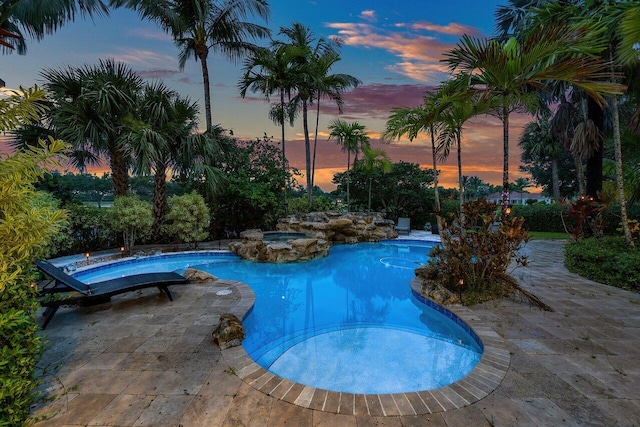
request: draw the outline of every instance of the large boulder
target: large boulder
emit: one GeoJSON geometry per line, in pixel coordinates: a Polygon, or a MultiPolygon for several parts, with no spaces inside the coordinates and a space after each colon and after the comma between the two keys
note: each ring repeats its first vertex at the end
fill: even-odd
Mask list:
{"type": "Polygon", "coordinates": [[[198,284],[207,283],[218,280],[217,277],[209,273],[200,270],[189,268],[182,275],[190,282],[188,283],[193,283],[198,284]]]}
{"type": "Polygon", "coordinates": [[[245,332],[241,321],[234,315],[230,313],[226,313],[220,316],[219,323],[212,333],[214,342],[222,349],[241,345],[242,341],[245,337],[245,332]]]}
{"type": "Polygon", "coordinates": [[[420,284],[421,294],[442,306],[457,304],[461,303],[459,296],[445,288],[433,275],[433,270],[426,265],[422,265],[415,270],[416,279],[420,284]]]}

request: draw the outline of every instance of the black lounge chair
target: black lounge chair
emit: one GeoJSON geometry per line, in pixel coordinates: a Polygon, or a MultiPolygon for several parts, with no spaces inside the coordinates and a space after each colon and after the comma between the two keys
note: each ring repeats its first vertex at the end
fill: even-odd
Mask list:
{"type": "Polygon", "coordinates": [[[167,295],[172,302],[173,298],[168,286],[178,284],[187,284],[188,280],[176,272],[165,272],[137,274],[90,284],[86,284],[67,274],[47,261],[35,261],[35,266],[53,280],[40,289],[41,306],[47,307],[43,315],[45,319],[42,326],[44,330],[56,312],[61,305],[77,303],[96,303],[108,301],[111,296],[150,287],[156,287],[167,295]],[[77,291],[80,295],[67,298],[51,298],[53,294],[77,291]]]}

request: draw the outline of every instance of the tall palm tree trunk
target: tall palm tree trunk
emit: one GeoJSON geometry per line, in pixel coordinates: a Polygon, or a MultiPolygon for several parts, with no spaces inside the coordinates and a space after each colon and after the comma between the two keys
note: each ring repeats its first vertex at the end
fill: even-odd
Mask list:
{"type": "Polygon", "coordinates": [[[503,178],[502,199],[503,215],[504,213],[504,209],[509,205],[509,141],[508,137],[509,123],[509,113],[507,101],[507,96],[503,95],[502,115],[503,127],[503,178]]]}
{"type": "Polygon", "coordinates": [[[437,161],[435,139],[435,134],[433,124],[430,128],[432,151],[433,172],[434,178],[434,195],[435,199],[436,221],[438,230],[442,230],[442,225],[441,208],[439,195],[438,182],[437,161]]]}
{"type": "Polygon", "coordinates": [[[558,161],[557,157],[553,157],[551,160],[552,182],[552,188],[554,199],[557,203],[560,199],[559,179],[558,172],[558,161]]]}
{"type": "Polygon", "coordinates": [[[634,242],[631,234],[626,206],[626,200],[624,192],[623,174],[622,165],[621,138],[620,132],[619,113],[617,95],[612,95],[613,113],[614,137],[615,154],[616,176],[616,180],[621,213],[621,221],[625,239],[628,245],[634,246],[634,242]]]}
{"type": "Polygon", "coordinates": [[[464,185],[462,172],[461,153],[461,136],[457,134],[457,158],[458,168],[459,190],[460,220],[460,224],[462,236],[466,235],[465,234],[465,219],[463,210],[464,206],[464,185]]]}
{"type": "Polygon", "coordinates": [[[306,168],[307,198],[308,196],[308,211],[310,212],[312,209],[312,188],[311,165],[310,144],[308,124],[308,114],[307,101],[303,98],[303,125],[305,141],[306,168]]]}
{"type": "Polygon", "coordinates": [[[350,210],[350,152],[348,149],[347,154],[348,154],[347,173],[347,189],[346,193],[347,207],[347,212],[351,211],[350,210]]]}
{"type": "Polygon", "coordinates": [[[109,149],[109,156],[110,166],[112,173],[112,179],[114,187],[115,196],[125,196],[129,193],[128,173],[125,159],[122,147],[116,146],[109,149]]]}
{"type": "Polygon", "coordinates": [[[154,221],[152,229],[152,237],[154,241],[159,241],[161,232],[161,228],[166,211],[166,165],[162,162],[157,162],[154,180],[154,191],[153,214],[154,221]]]}
{"type": "MultiPolygon", "coordinates": [[[[598,142],[598,147],[592,157],[588,158],[586,164],[586,195],[596,200],[598,199],[598,195],[602,190],[602,186],[603,170],[602,166],[603,160],[603,138],[599,135],[598,142]]],[[[587,103],[587,117],[591,119],[601,135],[603,134],[604,120],[604,112],[594,99],[589,96],[587,103]]]]}
{"type": "Polygon", "coordinates": [[[316,119],[314,139],[312,164],[311,181],[312,189],[315,184],[315,166],[316,154],[317,140],[319,124],[320,102],[320,96],[318,96],[317,104],[316,119]]]}
{"type": "Polygon", "coordinates": [[[204,49],[200,48],[197,53],[200,60],[202,70],[204,90],[205,112],[206,127],[207,131],[212,130],[212,112],[210,86],[209,72],[208,68],[207,59],[208,53],[206,47],[204,49]]]}
{"type": "Polygon", "coordinates": [[[372,189],[372,179],[373,178],[369,177],[369,181],[368,198],[368,214],[371,214],[371,201],[372,195],[371,197],[372,189]]]}
{"type": "Polygon", "coordinates": [[[288,201],[287,197],[288,183],[287,165],[285,143],[285,126],[284,103],[284,90],[280,89],[280,103],[282,110],[281,132],[282,144],[282,167],[284,174],[284,181],[283,185],[284,191],[284,207],[285,215],[288,215],[288,201]]]}
{"type": "Polygon", "coordinates": [[[578,183],[578,187],[580,196],[586,196],[586,187],[585,176],[583,168],[582,159],[578,154],[574,154],[574,160],[575,164],[578,183]]]}

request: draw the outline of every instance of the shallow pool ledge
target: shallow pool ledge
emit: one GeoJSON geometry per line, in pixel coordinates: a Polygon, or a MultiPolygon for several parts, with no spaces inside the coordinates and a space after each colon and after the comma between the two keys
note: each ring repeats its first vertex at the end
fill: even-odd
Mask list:
{"type": "MultiPolygon", "coordinates": [[[[511,357],[504,340],[487,324],[476,318],[471,310],[461,305],[444,309],[462,320],[465,324],[482,343],[483,353],[480,361],[467,376],[447,386],[426,391],[389,394],[358,394],[335,392],[307,386],[282,378],[269,372],[254,362],[242,346],[222,350],[222,355],[232,371],[244,382],[255,389],[283,401],[313,410],[350,415],[391,416],[422,415],[456,409],[475,403],[492,393],[502,381],[510,365],[511,357]]],[[[250,287],[240,281],[233,281],[241,296],[240,304],[234,307],[234,314],[243,319],[251,310],[255,297],[250,287]]],[[[419,284],[411,283],[415,295],[420,295],[419,284]]]]}

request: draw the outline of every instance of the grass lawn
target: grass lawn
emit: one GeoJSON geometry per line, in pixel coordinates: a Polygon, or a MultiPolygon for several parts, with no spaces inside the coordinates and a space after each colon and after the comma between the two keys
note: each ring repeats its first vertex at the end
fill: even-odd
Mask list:
{"type": "Polygon", "coordinates": [[[533,231],[529,231],[528,234],[532,240],[547,240],[564,239],[568,239],[568,234],[561,232],[545,232],[533,231]]]}

